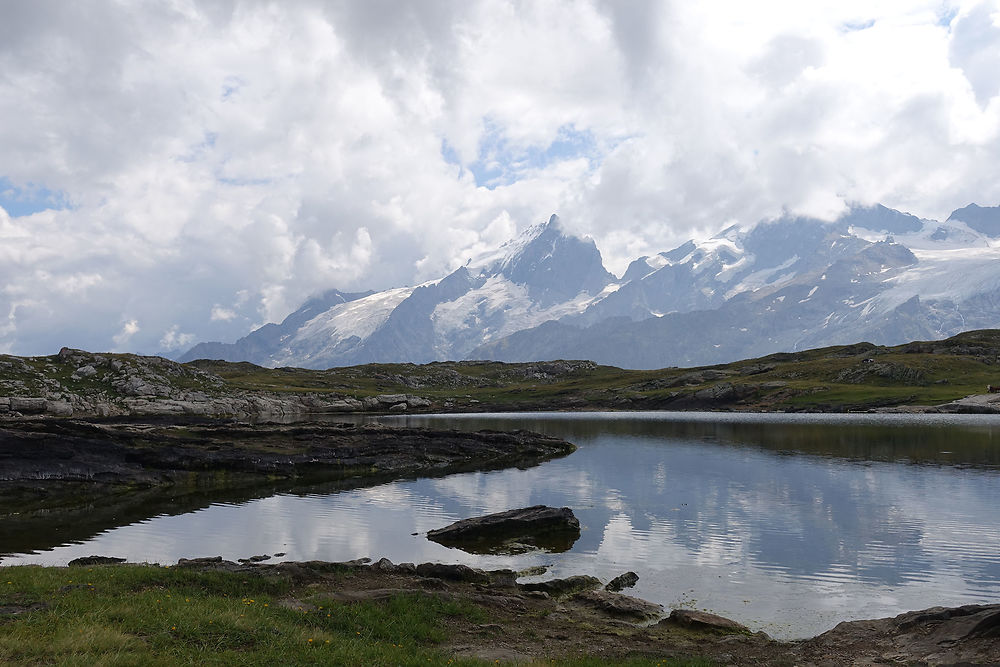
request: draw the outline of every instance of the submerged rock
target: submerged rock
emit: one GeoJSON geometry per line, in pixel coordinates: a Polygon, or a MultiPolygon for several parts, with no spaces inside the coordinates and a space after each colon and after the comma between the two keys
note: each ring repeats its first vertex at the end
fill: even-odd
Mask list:
{"type": "Polygon", "coordinates": [[[579,522],[569,507],[557,508],[538,505],[458,521],[444,528],[432,530],[427,533],[428,539],[450,547],[454,547],[472,553],[517,553],[537,549],[542,549],[553,552],[567,551],[580,536],[579,522]]]}
{"type": "Polygon", "coordinates": [[[639,577],[635,572],[629,571],[614,578],[605,586],[605,590],[613,592],[618,592],[625,588],[633,587],[638,581],[639,577]]]}

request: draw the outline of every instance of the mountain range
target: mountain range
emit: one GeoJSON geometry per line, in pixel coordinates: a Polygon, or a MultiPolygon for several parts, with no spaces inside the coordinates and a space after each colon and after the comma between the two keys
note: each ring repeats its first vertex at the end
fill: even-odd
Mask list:
{"type": "Polygon", "coordinates": [[[234,343],[200,343],[183,355],[179,361],[207,358],[249,362],[268,367],[290,366],[321,368],[377,362],[423,362],[464,359],[519,361],[582,359],[628,368],[656,368],[721,363],[773,353],[864,341],[887,345],[908,341],[945,338],[965,330],[1000,327],[1000,208],[970,205],[955,211],[943,222],[920,218],[879,205],[852,207],[835,222],[788,215],[744,229],[733,226],[708,239],[693,239],[669,251],[634,260],[620,279],[606,270],[594,241],[567,234],[555,215],[488,254],[478,257],[439,280],[377,292],[349,293],[332,290],[311,299],[279,324],[267,324],[234,343]]]}

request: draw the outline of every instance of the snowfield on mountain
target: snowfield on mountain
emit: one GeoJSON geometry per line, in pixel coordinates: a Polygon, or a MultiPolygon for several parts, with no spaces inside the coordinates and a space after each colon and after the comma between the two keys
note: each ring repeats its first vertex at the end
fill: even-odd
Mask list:
{"type": "Polygon", "coordinates": [[[1000,327],[1000,207],[969,206],[956,211],[944,222],[922,219],[878,205],[853,208],[834,222],[787,216],[743,229],[733,225],[709,239],[693,239],[672,250],[634,260],[620,279],[606,270],[594,241],[566,234],[555,216],[438,280],[374,293],[347,294],[332,290],[311,300],[279,324],[267,325],[234,343],[200,343],[183,355],[181,361],[205,358],[252,362],[266,367],[291,366],[318,368],[374,362],[415,362],[466,359],[514,361],[578,358],[634,369],[717,363],[777,352],[864,341],[889,345],[909,340],[945,338],[965,330],[1000,327]]]}

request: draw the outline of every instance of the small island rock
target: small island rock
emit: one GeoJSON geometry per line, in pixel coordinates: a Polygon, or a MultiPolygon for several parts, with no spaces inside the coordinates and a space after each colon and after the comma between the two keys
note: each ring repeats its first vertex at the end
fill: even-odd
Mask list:
{"type": "Polygon", "coordinates": [[[428,531],[427,538],[446,546],[452,546],[474,553],[509,553],[534,548],[539,548],[557,552],[568,550],[580,535],[579,522],[569,507],[556,508],[538,505],[458,521],[444,528],[428,531]]]}

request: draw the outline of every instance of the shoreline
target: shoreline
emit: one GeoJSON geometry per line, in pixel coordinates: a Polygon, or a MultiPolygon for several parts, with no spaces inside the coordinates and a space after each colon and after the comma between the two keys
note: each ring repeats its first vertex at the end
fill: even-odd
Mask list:
{"type": "MultiPolygon", "coordinates": [[[[695,610],[667,610],[646,601],[606,589],[601,582],[585,574],[524,585],[513,570],[480,570],[460,565],[391,563],[387,560],[321,561],[267,563],[264,555],[233,562],[217,557],[179,560],[175,565],[109,564],[100,556],[68,567],[0,566],[7,588],[0,588],[0,632],[58,612],[69,601],[90,607],[114,608],[117,603],[111,592],[116,580],[140,579],[139,596],[153,589],[158,603],[173,595],[189,615],[191,602],[212,607],[218,619],[219,606],[236,605],[243,626],[270,627],[277,621],[292,619],[325,644],[356,640],[371,629],[360,624],[341,634],[334,620],[357,609],[393,609],[404,601],[418,609],[454,604],[465,611],[444,621],[436,639],[410,649],[430,652],[421,660],[441,665],[453,660],[534,663],[591,657],[613,664],[627,658],[654,665],[663,658],[708,660],[707,664],[764,665],[940,664],[994,664],[1000,660],[1000,605],[973,605],[908,612],[893,618],[843,622],[830,631],[805,640],[779,641],[723,618],[695,610]],[[238,590],[242,602],[229,602],[205,592],[211,587],[238,590]],[[18,593],[31,579],[36,582],[33,593],[18,593]]],[[[77,620],[55,615],[48,633],[77,620]]],[[[142,619],[120,620],[131,627],[143,625],[142,619]]],[[[292,641],[315,644],[304,635],[292,641]]],[[[169,621],[176,625],[189,619],[169,621]]]]}

